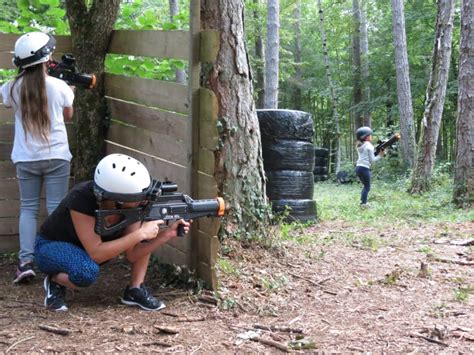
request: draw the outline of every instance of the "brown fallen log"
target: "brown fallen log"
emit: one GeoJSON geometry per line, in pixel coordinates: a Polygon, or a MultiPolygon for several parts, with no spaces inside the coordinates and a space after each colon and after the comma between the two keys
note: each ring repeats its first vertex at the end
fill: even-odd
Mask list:
{"type": "Polygon", "coordinates": [[[303,330],[299,328],[295,328],[282,326],[269,325],[271,326],[256,324],[252,326],[255,327],[253,328],[271,331],[276,331],[285,332],[302,334],[303,332],[303,330]]]}
{"type": "Polygon", "coordinates": [[[271,346],[276,348],[280,350],[285,352],[289,352],[289,348],[285,345],[281,343],[271,340],[262,338],[257,336],[249,338],[251,339],[251,340],[262,343],[262,344],[271,346]]]}
{"type": "Polygon", "coordinates": [[[60,335],[65,336],[69,335],[72,331],[69,329],[63,328],[59,328],[42,324],[41,325],[40,323],[39,328],[48,332],[49,332],[60,335]]]}

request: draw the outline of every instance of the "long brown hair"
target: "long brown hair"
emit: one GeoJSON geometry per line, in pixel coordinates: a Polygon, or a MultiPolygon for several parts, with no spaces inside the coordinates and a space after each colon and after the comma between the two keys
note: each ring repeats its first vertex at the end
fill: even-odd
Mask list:
{"type": "Polygon", "coordinates": [[[44,143],[49,143],[49,137],[51,122],[48,110],[48,103],[46,87],[46,75],[44,63],[25,68],[16,78],[11,88],[10,94],[13,100],[13,90],[19,79],[22,78],[20,90],[20,94],[22,125],[25,132],[25,140],[28,132],[35,138],[44,143]]]}

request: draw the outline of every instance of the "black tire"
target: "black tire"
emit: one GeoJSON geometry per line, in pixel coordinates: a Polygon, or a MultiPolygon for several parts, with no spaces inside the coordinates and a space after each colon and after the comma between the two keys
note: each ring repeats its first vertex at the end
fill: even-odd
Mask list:
{"type": "Polygon", "coordinates": [[[318,219],[317,218],[317,210],[316,201],[308,199],[295,200],[289,199],[284,200],[277,200],[271,201],[272,205],[272,210],[274,214],[279,215],[289,214],[283,219],[287,222],[292,222],[297,221],[304,222],[318,219]]]}
{"type": "Polygon", "coordinates": [[[312,115],[306,112],[293,110],[257,110],[257,114],[259,121],[261,135],[262,141],[274,141],[280,139],[285,139],[302,141],[313,142],[314,132],[312,115]]]}
{"type": "Polygon", "coordinates": [[[262,151],[264,166],[264,170],[289,170],[312,171],[314,166],[314,153],[313,144],[305,141],[284,140],[280,140],[273,143],[266,142],[262,142],[262,151]]]}
{"type": "Polygon", "coordinates": [[[329,154],[329,150],[325,148],[315,147],[315,156],[324,158],[328,158],[329,154]]]}
{"type": "Polygon", "coordinates": [[[315,166],[313,170],[313,174],[318,175],[327,175],[328,171],[328,167],[324,166],[315,166]]]}
{"type": "Polygon", "coordinates": [[[328,165],[328,160],[327,158],[319,157],[315,156],[314,161],[315,159],[315,167],[318,166],[323,167],[327,167],[328,165]]]}
{"type": "Polygon", "coordinates": [[[342,184],[346,184],[354,182],[350,175],[347,171],[339,171],[336,175],[336,179],[338,183],[342,184]]]}
{"type": "Polygon", "coordinates": [[[305,171],[283,170],[281,171],[266,171],[267,181],[266,187],[267,195],[270,200],[293,199],[312,199],[314,190],[313,173],[305,171]]]}
{"type": "Polygon", "coordinates": [[[314,175],[314,182],[318,182],[325,181],[328,179],[328,175],[314,175]]]}

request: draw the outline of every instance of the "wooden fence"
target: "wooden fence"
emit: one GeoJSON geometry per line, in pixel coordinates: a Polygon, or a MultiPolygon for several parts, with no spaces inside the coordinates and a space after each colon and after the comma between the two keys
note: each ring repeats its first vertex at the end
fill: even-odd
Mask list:
{"type": "MultiPolygon", "coordinates": [[[[117,54],[188,60],[188,85],[162,81],[108,74],[105,75],[106,96],[112,115],[112,121],[106,140],[106,153],[122,153],[135,157],[145,164],[154,178],[160,180],[169,180],[177,183],[180,191],[190,194],[194,199],[217,197],[217,187],[214,177],[214,150],[217,144],[217,102],[214,93],[199,87],[200,61],[213,59],[216,53],[218,34],[212,31],[200,31],[199,2],[192,1],[191,31],[114,31],[109,52],[117,54]]],[[[218,219],[203,219],[195,221],[191,235],[171,241],[157,252],[158,261],[189,266],[213,289],[216,285],[215,265],[218,243],[216,235],[219,227],[218,219]]],[[[14,135],[13,112],[0,104],[0,251],[18,251],[18,232],[19,198],[14,166],[9,159],[14,135]]],[[[18,36],[9,34],[0,34],[0,68],[7,69],[14,68],[11,62],[12,55],[11,51],[18,36]]],[[[57,36],[56,54],[71,52],[71,39],[66,36],[57,36]]],[[[42,202],[40,222],[47,215],[42,202]]],[[[69,140],[73,140],[73,130],[69,129],[69,140]]]]}

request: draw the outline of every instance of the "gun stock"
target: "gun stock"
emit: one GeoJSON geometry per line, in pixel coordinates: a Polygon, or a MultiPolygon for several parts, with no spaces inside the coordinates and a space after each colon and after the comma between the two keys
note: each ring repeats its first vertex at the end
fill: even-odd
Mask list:
{"type": "Polygon", "coordinates": [[[395,133],[395,134],[391,136],[388,140],[379,142],[375,148],[374,154],[375,156],[379,155],[381,151],[386,149],[390,147],[399,140],[400,140],[401,137],[399,133],[395,133]]]}

